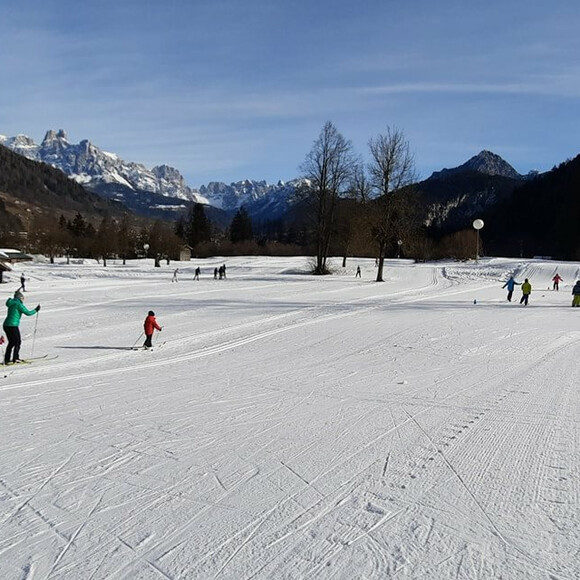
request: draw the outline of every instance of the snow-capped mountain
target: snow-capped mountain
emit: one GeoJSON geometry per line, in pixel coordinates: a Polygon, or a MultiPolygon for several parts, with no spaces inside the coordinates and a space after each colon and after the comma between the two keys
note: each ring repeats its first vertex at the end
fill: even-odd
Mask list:
{"type": "Polygon", "coordinates": [[[206,186],[200,186],[199,193],[212,205],[226,211],[234,211],[243,205],[253,218],[274,219],[285,213],[296,200],[296,193],[300,180],[294,180],[287,182],[280,181],[274,185],[269,184],[265,181],[242,180],[228,185],[222,182],[211,182],[206,186]]]}
{"type": "Polygon", "coordinates": [[[105,197],[118,200],[139,213],[173,213],[184,208],[185,204],[193,202],[205,204],[227,212],[234,212],[244,204],[252,215],[257,212],[261,214],[268,213],[267,218],[276,217],[286,210],[295,193],[294,182],[270,185],[264,181],[245,180],[233,183],[212,182],[198,190],[188,186],[178,170],[165,164],[148,169],[143,164],[125,161],[114,153],[104,151],[86,139],[77,144],[70,143],[65,130],[56,131],[49,129],[40,145],[26,135],[11,137],[0,136],[0,143],[17,153],[33,160],[47,163],[57,168],[87,188],[105,197]]]}
{"type": "Polygon", "coordinates": [[[121,186],[120,190],[144,191],[186,201],[206,202],[196,191],[186,185],[183,177],[177,169],[163,165],[148,170],[143,164],[125,161],[115,154],[104,151],[86,140],[76,144],[70,143],[64,130],[48,130],[40,146],[24,134],[13,137],[0,136],[0,143],[20,154],[30,159],[47,163],[59,169],[89,189],[99,192],[104,188],[110,190],[112,186],[121,186]]]}
{"type": "Polygon", "coordinates": [[[271,186],[264,181],[242,180],[244,181],[228,184],[221,182],[211,182],[206,186],[199,187],[199,193],[213,205],[224,210],[235,210],[242,205],[247,206],[265,196],[269,193],[271,186]]]}

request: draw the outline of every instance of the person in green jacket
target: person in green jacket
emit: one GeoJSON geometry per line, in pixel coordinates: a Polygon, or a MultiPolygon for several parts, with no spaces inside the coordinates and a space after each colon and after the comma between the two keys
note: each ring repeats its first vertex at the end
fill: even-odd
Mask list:
{"type": "Polygon", "coordinates": [[[522,297],[520,301],[520,304],[524,304],[526,307],[528,304],[528,300],[531,293],[532,288],[530,283],[528,279],[526,278],[524,282],[523,284],[522,282],[522,297]]]}
{"type": "Polygon", "coordinates": [[[20,321],[22,314],[29,316],[37,314],[40,309],[40,303],[35,309],[30,310],[23,304],[24,296],[21,291],[16,291],[13,298],[7,298],[6,305],[8,309],[6,318],[3,324],[3,328],[8,342],[5,353],[4,362],[5,365],[20,362],[19,353],[20,355],[21,337],[19,327],[20,321]]]}

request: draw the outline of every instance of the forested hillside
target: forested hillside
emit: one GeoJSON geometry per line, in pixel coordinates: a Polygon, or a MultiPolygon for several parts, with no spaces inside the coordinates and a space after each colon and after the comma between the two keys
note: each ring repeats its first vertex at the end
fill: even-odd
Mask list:
{"type": "Polygon", "coordinates": [[[118,217],[127,211],[125,207],[117,202],[106,200],[95,194],[87,191],[78,183],[70,179],[60,171],[46,164],[29,160],[13,152],[4,146],[0,146],[0,200],[4,203],[0,207],[1,228],[17,228],[19,223],[28,219],[27,211],[58,217],[62,214],[69,218],[80,212],[88,219],[99,219],[106,214],[118,217]]]}
{"type": "Polygon", "coordinates": [[[575,260],[580,258],[580,155],[517,188],[509,198],[488,211],[484,217],[486,224],[482,232],[486,253],[490,255],[521,255],[526,256],[547,255],[562,259],[575,260]]]}

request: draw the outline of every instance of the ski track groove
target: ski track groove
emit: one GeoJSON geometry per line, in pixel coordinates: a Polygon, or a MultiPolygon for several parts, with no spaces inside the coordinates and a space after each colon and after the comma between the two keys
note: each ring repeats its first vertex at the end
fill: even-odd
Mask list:
{"type": "MultiPolygon", "coordinates": [[[[232,340],[212,346],[203,348],[187,355],[181,355],[145,363],[91,372],[44,379],[0,387],[0,392],[30,386],[34,386],[108,375],[165,365],[173,364],[177,362],[195,359],[216,354],[242,346],[285,332],[301,327],[360,314],[361,310],[353,310],[336,314],[326,314],[325,309],[329,306],[323,304],[260,320],[244,324],[243,327],[260,325],[269,320],[282,319],[299,314],[306,314],[306,319],[277,328],[232,340]],[[321,315],[313,318],[311,310],[322,311],[321,315]]],[[[97,362],[113,358],[117,359],[119,354],[115,354],[96,357],[88,361],[57,364],[59,371],[69,365],[74,367],[89,364],[93,365],[97,362]]],[[[354,305],[376,299],[388,299],[389,295],[379,294],[375,296],[366,296],[360,299],[348,300],[332,305],[334,308],[354,305]]],[[[417,288],[396,293],[393,295],[398,297],[402,294],[417,293],[417,288]]],[[[372,310],[382,307],[381,305],[371,305],[363,308],[367,310],[372,310]]],[[[411,303],[425,298],[411,298],[411,303]]],[[[181,339],[180,342],[184,342],[188,339],[181,339]]]]}

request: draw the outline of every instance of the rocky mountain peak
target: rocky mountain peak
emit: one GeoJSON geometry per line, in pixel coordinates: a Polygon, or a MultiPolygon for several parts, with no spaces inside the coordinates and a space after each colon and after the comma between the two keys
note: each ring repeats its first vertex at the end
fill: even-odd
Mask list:
{"type": "Polygon", "coordinates": [[[54,130],[48,130],[45,135],[45,136],[41,145],[47,144],[54,141],[64,141],[68,142],[68,138],[66,132],[61,128],[58,132],[54,130]]]}
{"type": "Polygon", "coordinates": [[[488,150],[483,150],[463,164],[457,167],[449,169],[447,168],[432,174],[429,179],[442,179],[461,172],[470,171],[476,171],[487,175],[508,177],[514,179],[523,179],[523,176],[518,173],[515,169],[500,156],[488,150]]]}
{"type": "Polygon", "coordinates": [[[180,172],[177,169],[164,164],[159,166],[154,167],[151,171],[155,175],[160,179],[173,180],[177,182],[184,182],[184,179],[180,172]]]}

